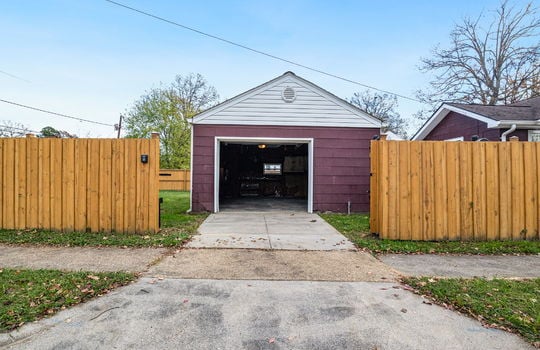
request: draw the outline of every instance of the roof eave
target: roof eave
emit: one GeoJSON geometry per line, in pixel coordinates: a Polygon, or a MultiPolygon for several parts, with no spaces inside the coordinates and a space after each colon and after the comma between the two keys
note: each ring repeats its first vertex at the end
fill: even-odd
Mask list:
{"type": "Polygon", "coordinates": [[[287,77],[291,77],[299,82],[310,86],[321,94],[332,100],[343,108],[347,109],[352,113],[364,119],[372,124],[374,128],[380,128],[382,124],[381,120],[380,120],[343,99],[342,99],[326,90],[311,82],[289,71],[271,80],[257,86],[206,110],[194,116],[189,123],[194,124],[198,124],[208,117],[241,101],[242,99],[247,98],[258,91],[274,84],[278,84],[282,79],[286,79],[287,77]]]}
{"type": "Polygon", "coordinates": [[[488,128],[496,128],[499,122],[486,116],[463,109],[458,107],[443,103],[433,114],[413,137],[412,140],[422,140],[429,135],[430,132],[451,112],[455,112],[463,115],[486,123],[488,128]]]}
{"type": "Polygon", "coordinates": [[[540,120],[500,120],[495,127],[499,128],[510,127],[513,125],[517,125],[515,126],[520,129],[533,128],[540,128],[540,120]]]}

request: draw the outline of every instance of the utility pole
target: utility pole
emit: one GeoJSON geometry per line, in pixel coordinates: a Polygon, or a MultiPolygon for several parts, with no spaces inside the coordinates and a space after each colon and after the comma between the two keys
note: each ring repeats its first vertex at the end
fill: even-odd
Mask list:
{"type": "Polygon", "coordinates": [[[120,113],[119,123],[115,125],[115,129],[118,131],[117,138],[120,138],[120,136],[122,125],[123,116],[120,113]]]}

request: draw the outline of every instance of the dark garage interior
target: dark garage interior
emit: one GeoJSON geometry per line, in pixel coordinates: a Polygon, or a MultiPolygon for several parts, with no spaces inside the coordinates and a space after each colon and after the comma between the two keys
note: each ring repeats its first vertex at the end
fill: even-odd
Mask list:
{"type": "Polygon", "coordinates": [[[307,210],[308,184],[308,144],[241,143],[232,143],[222,142],[220,148],[220,174],[219,197],[221,210],[233,209],[242,210],[261,210],[272,209],[295,210],[307,210]]]}

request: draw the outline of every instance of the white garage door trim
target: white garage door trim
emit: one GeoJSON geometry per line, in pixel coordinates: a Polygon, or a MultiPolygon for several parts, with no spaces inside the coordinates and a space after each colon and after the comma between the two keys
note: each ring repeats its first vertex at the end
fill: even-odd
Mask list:
{"type": "Polygon", "coordinates": [[[237,143],[252,142],[272,144],[289,143],[302,143],[308,145],[308,200],[307,211],[312,214],[313,210],[313,162],[314,138],[270,138],[248,137],[231,137],[215,136],[214,155],[214,211],[215,213],[219,212],[219,197],[220,151],[221,142],[237,143]]]}

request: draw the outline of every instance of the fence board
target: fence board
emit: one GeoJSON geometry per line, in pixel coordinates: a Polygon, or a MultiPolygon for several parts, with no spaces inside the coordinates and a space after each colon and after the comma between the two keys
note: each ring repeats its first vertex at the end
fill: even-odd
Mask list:
{"type": "Polygon", "coordinates": [[[30,137],[26,139],[27,143],[27,157],[26,161],[27,165],[26,184],[26,189],[25,187],[27,202],[27,207],[25,227],[38,227],[39,218],[38,209],[39,175],[39,140],[35,137],[30,137]],[[26,190],[29,188],[33,189],[30,191],[26,190]]]}
{"type": "Polygon", "coordinates": [[[158,202],[159,178],[158,174],[159,154],[159,139],[148,140],[130,139],[115,140],[101,139],[41,139],[30,137],[15,139],[0,139],[0,227],[6,229],[21,228],[38,228],[63,231],[121,232],[140,233],[158,231],[158,202]],[[140,154],[149,154],[148,164],[141,164],[140,154]]]}
{"type": "Polygon", "coordinates": [[[99,175],[100,171],[99,166],[99,143],[92,142],[88,144],[87,153],[88,170],[87,177],[87,210],[89,214],[87,217],[87,230],[94,231],[98,231],[99,223],[99,175]]]}
{"type": "MultiPolygon", "coordinates": [[[[537,221],[539,224],[538,226],[534,228],[534,232],[533,237],[540,237],[540,185],[539,183],[537,183],[536,208],[537,217],[537,221]]],[[[535,142],[536,160],[536,167],[537,173],[534,175],[539,177],[540,173],[540,144],[539,142],[535,142]]]]}
{"type": "MultiPolygon", "coordinates": [[[[370,179],[371,183],[374,188],[379,188],[379,157],[379,152],[378,148],[380,143],[371,143],[370,152],[370,179]]],[[[374,192],[370,192],[370,213],[378,213],[379,209],[379,196],[374,192]]],[[[372,227],[375,233],[379,231],[379,220],[378,222],[379,215],[370,215],[370,227],[372,227]]]]}
{"type": "Polygon", "coordinates": [[[167,190],[190,191],[190,169],[162,169],[158,171],[160,176],[159,175],[160,190],[167,190]]]}
{"type": "Polygon", "coordinates": [[[536,178],[538,171],[536,161],[537,154],[536,153],[536,148],[534,143],[523,143],[524,151],[524,164],[526,165],[525,178],[525,184],[527,184],[527,188],[525,190],[525,211],[526,223],[525,228],[527,236],[532,235],[534,238],[538,233],[538,229],[536,224],[538,220],[537,207],[537,191],[538,183],[536,178]]]}
{"type": "Polygon", "coordinates": [[[124,217],[124,192],[125,190],[123,178],[124,174],[124,166],[123,166],[125,154],[124,150],[125,146],[125,142],[122,139],[117,142],[112,142],[112,151],[113,155],[112,159],[113,163],[113,184],[114,194],[113,192],[114,199],[112,205],[114,215],[113,215],[112,229],[116,231],[123,227],[124,217]]]}
{"type": "Polygon", "coordinates": [[[460,240],[539,239],[540,211],[540,144],[524,142],[482,142],[394,141],[378,140],[371,143],[371,196],[376,202],[371,207],[371,231],[386,239],[419,240],[460,240]]]}
{"type": "Polygon", "coordinates": [[[510,146],[511,150],[512,178],[511,176],[512,200],[512,234],[511,238],[515,240],[520,238],[521,234],[525,227],[524,193],[523,159],[523,152],[522,143],[518,142],[511,142],[510,146]]]}
{"type": "Polygon", "coordinates": [[[411,239],[416,240],[422,240],[422,219],[423,215],[422,190],[422,173],[421,169],[422,149],[420,143],[411,143],[410,148],[411,156],[410,160],[411,178],[411,189],[409,193],[411,197],[411,213],[410,211],[411,219],[411,239]]]}
{"type": "Polygon", "coordinates": [[[398,190],[397,213],[399,217],[398,222],[399,232],[399,236],[405,239],[411,239],[411,234],[410,206],[408,200],[410,193],[411,180],[409,164],[410,162],[410,158],[409,143],[398,143],[398,184],[399,182],[398,190]]]}
{"type": "Polygon", "coordinates": [[[74,231],[74,225],[75,191],[74,187],[75,185],[75,173],[74,142],[68,142],[63,146],[62,163],[62,194],[63,192],[62,201],[62,229],[68,231],[74,231]]]}
{"type": "Polygon", "coordinates": [[[447,223],[446,239],[453,240],[457,239],[457,235],[461,231],[460,222],[460,206],[461,202],[460,197],[460,193],[459,152],[458,144],[454,142],[446,143],[446,167],[448,176],[447,177],[447,195],[448,205],[447,216],[448,214],[447,223]]]}
{"type": "Polygon", "coordinates": [[[15,206],[15,189],[16,183],[15,172],[16,166],[15,147],[15,140],[11,139],[5,139],[4,144],[3,187],[3,201],[2,209],[4,218],[3,223],[3,227],[9,229],[15,228],[16,207],[15,206]]]}
{"type": "Polygon", "coordinates": [[[136,188],[137,174],[137,162],[133,162],[137,157],[137,143],[135,142],[125,143],[125,148],[126,154],[124,163],[125,171],[134,175],[125,178],[125,184],[124,211],[125,215],[124,220],[124,225],[127,227],[128,231],[136,231],[135,220],[136,222],[136,197],[135,197],[137,186],[136,188]]]}
{"type": "Polygon", "coordinates": [[[38,228],[47,228],[51,227],[50,191],[51,189],[50,183],[50,179],[51,149],[51,144],[50,139],[44,139],[39,142],[41,151],[40,160],[41,164],[40,169],[41,169],[40,174],[41,178],[40,185],[40,223],[38,224],[38,228]]]}
{"type": "MultiPolygon", "coordinates": [[[[508,240],[511,236],[512,226],[512,191],[504,190],[499,192],[499,238],[502,240],[508,240]]],[[[502,189],[511,189],[511,162],[510,143],[507,142],[499,144],[499,187],[502,189]]]]}
{"type": "Polygon", "coordinates": [[[111,140],[103,140],[99,144],[99,160],[100,172],[98,189],[99,197],[98,195],[99,209],[99,225],[100,229],[106,232],[111,232],[112,213],[111,179],[111,161],[112,157],[111,140]]]}
{"type": "Polygon", "coordinates": [[[25,193],[26,181],[30,179],[30,175],[27,171],[27,154],[26,150],[27,142],[24,143],[15,143],[15,158],[18,165],[14,168],[15,172],[14,176],[17,181],[17,185],[15,193],[14,204],[16,209],[15,226],[16,228],[21,229],[25,228],[26,224],[26,216],[27,202],[31,198],[25,193]]]}
{"type": "MultiPolygon", "coordinates": [[[[388,225],[390,216],[388,202],[389,204],[389,191],[388,187],[389,181],[388,170],[389,166],[389,162],[385,161],[380,165],[381,173],[380,182],[383,189],[385,189],[381,193],[382,200],[380,201],[384,204],[380,206],[381,210],[381,218],[380,222],[381,226],[381,231],[388,232],[389,230],[388,225]]],[[[381,157],[384,159],[388,159],[388,143],[382,141],[380,145],[381,157]]]]}
{"type": "Polygon", "coordinates": [[[447,210],[447,180],[446,157],[446,143],[436,143],[433,148],[433,162],[434,166],[433,169],[435,175],[433,179],[434,195],[434,201],[433,201],[435,212],[435,219],[434,232],[436,240],[444,240],[448,238],[447,227],[447,221],[448,215],[444,215],[447,210]]]}
{"type": "Polygon", "coordinates": [[[499,198],[499,180],[498,147],[496,143],[490,143],[486,145],[486,158],[485,162],[486,166],[486,217],[491,219],[486,221],[486,232],[489,232],[493,239],[499,239],[500,237],[499,198]]]}
{"type": "Polygon", "coordinates": [[[87,227],[87,184],[87,156],[88,140],[84,139],[79,139],[75,141],[75,157],[76,161],[75,178],[75,208],[74,229],[77,231],[85,231],[87,227]]]}
{"type": "Polygon", "coordinates": [[[435,238],[434,221],[435,216],[434,207],[434,184],[433,159],[433,151],[432,147],[424,147],[427,145],[422,145],[422,162],[423,160],[422,168],[424,180],[422,184],[423,202],[423,212],[422,239],[435,238]]]}

